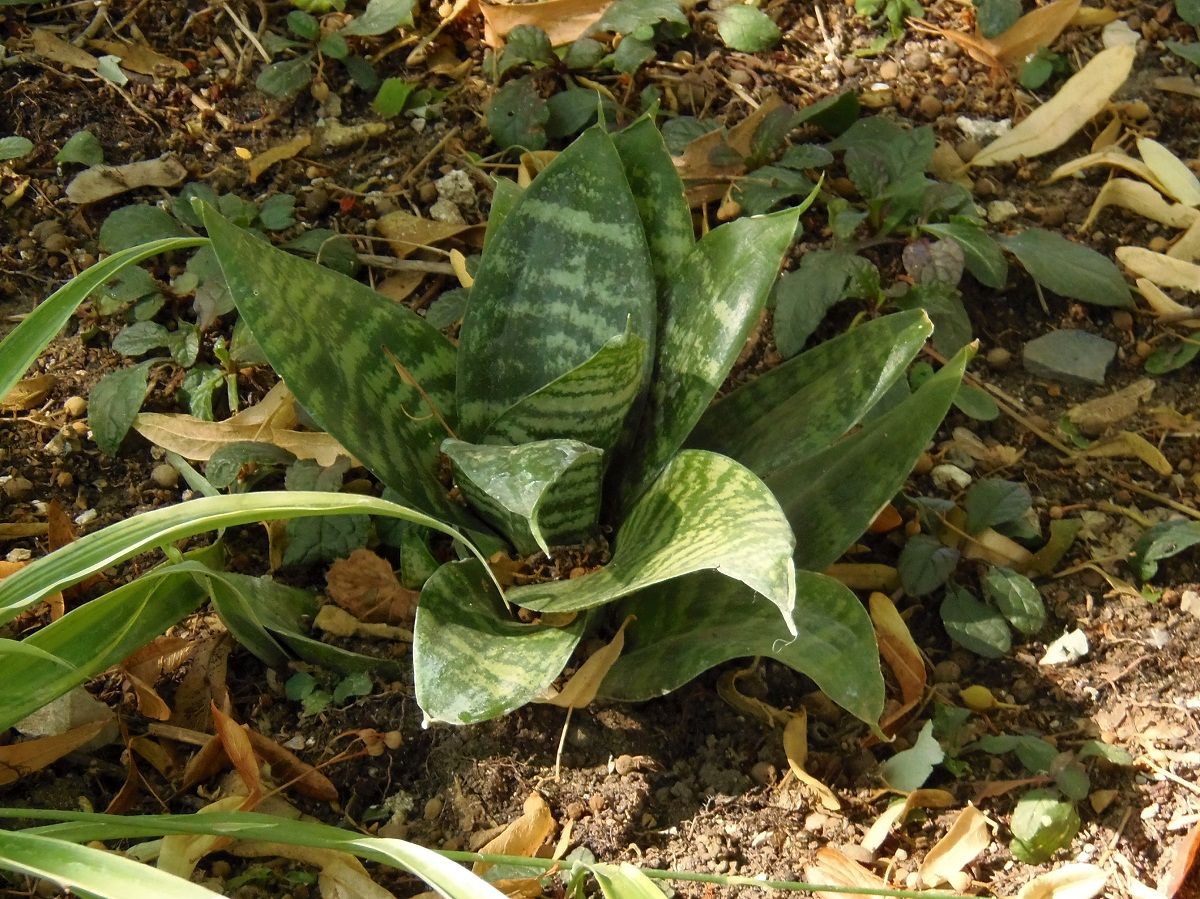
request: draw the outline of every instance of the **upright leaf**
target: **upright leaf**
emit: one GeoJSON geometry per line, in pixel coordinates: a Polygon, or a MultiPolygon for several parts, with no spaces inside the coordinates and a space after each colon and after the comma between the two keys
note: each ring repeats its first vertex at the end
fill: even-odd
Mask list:
{"type": "Polygon", "coordinates": [[[746,384],[715,403],[701,419],[688,440],[688,445],[730,455],[764,479],[780,467],[810,456],[853,427],[896,382],[932,332],[930,320],[920,310],[885,316],[823,343],[746,384]]]}
{"type": "Polygon", "coordinates": [[[611,136],[621,159],[646,235],[659,294],[664,295],[670,286],[675,273],[695,244],[690,207],[686,200],[683,183],[666,147],[662,135],[651,117],[644,116],[622,131],[611,136]]]}
{"type": "Polygon", "coordinates": [[[571,438],[603,450],[610,450],[618,441],[643,387],[643,365],[646,351],[645,342],[631,332],[610,339],[588,360],[508,408],[489,426],[483,442],[503,441],[518,444],[556,438],[571,438]]]}
{"type": "Polygon", "coordinates": [[[620,503],[626,509],[650,484],[683,443],[712,400],[730,370],[760,314],[792,240],[798,220],[797,210],[786,210],[769,216],[735,221],[710,232],[688,255],[664,298],[661,332],[656,350],[654,377],[638,441],[625,464],[620,503]]]}
{"type": "Polygon", "coordinates": [[[863,721],[875,725],[883,711],[884,689],[877,645],[870,620],[860,600],[844,585],[823,575],[798,570],[796,600],[792,614],[791,637],[780,621],[777,610],[743,585],[710,571],[671,581],[639,593],[622,604],[620,614],[634,614],[638,619],[627,629],[626,648],[602,684],[601,695],[618,701],[638,701],[654,698],[675,689],[711,667],[737,657],[768,656],[810,677],[827,696],[863,721]]]}
{"type": "Polygon", "coordinates": [[[600,570],[569,580],[517,587],[508,591],[508,600],[536,611],[577,611],[607,603],[650,586],[697,571],[714,570],[742,582],[774,603],[790,625],[795,593],[791,530],[774,497],[762,482],[749,471],[727,457],[692,449],[678,454],[633,509],[617,533],[612,560],[600,570]]]}
{"type": "Polygon", "coordinates": [[[797,544],[796,567],[822,572],[864,532],[884,505],[896,494],[940,423],[956,393],[971,351],[963,350],[910,397],[868,423],[859,432],[807,458],[780,468],[765,479],[768,485],[777,496],[795,530],[797,544]]]}
{"type": "Polygon", "coordinates": [[[581,616],[563,628],[521,623],[509,615],[479,562],[471,560],[443,565],[424,586],[414,625],[413,662],[417,703],[429,719],[459,724],[472,723],[498,717],[533,700],[552,683],[569,659],[582,634],[585,618],[581,616]]]}
{"type": "Polygon", "coordinates": [[[471,444],[455,440],[445,440],[442,449],[451,461],[457,484],[477,513],[512,541],[521,554],[531,554],[539,548],[548,556],[551,546],[577,542],[595,530],[600,510],[603,452],[576,440],[557,439],[507,446],[471,444]]]}
{"type": "Polygon", "coordinates": [[[642,371],[648,375],[656,324],[654,277],[640,217],[613,142],[602,129],[592,128],[559,154],[518,198],[492,234],[481,260],[462,325],[458,355],[457,397],[464,440],[475,440],[510,406],[591,358],[611,337],[630,329],[648,342],[642,371]]]}
{"type": "Polygon", "coordinates": [[[237,307],[273,366],[320,427],[331,434],[408,503],[447,521],[464,521],[460,506],[450,502],[437,474],[439,444],[446,435],[442,420],[453,426],[455,420],[454,349],[447,339],[419,316],[348,277],[273,247],[221,218],[208,206],[202,216],[237,307]]]}

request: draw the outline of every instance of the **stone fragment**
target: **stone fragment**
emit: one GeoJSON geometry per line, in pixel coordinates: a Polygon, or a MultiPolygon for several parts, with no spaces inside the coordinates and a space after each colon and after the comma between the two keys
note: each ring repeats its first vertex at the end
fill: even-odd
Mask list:
{"type": "Polygon", "coordinates": [[[1027,343],[1023,350],[1023,363],[1026,370],[1033,376],[1066,383],[1089,384],[1104,384],[1106,370],[1116,354],[1117,346],[1111,341],[1085,331],[1066,329],[1052,331],[1027,343]]]}

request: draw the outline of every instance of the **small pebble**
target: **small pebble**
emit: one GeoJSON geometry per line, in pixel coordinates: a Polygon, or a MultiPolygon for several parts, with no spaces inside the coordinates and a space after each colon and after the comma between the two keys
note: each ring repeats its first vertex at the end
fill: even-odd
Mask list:
{"type": "Polygon", "coordinates": [[[303,209],[307,218],[314,218],[320,215],[328,206],[330,202],[329,193],[323,188],[317,187],[304,194],[303,199],[303,209]]]}
{"type": "Polygon", "coordinates": [[[1140,358],[1146,358],[1150,356],[1153,351],[1152,345],[1148,342],[1144,340],[1139,340],[1135,346],[1135,354],[1140,358]]]}
{"type": "Polygon", "coordinates": [[[925,118],[932,119],[936,118],[943,112],[943,106],[942,101],[932,94],[924,94],[921,98],[918,104],[919,111],[925,118]]]}
{"type": "Polygon", "coordinates": [[[922,71],[928,68],[930,64],[930,57],[927,51],[918,47],[907,54],[905,62],[910,71],[922,71]]]}
{"type": "Polygon", "coordinates": [[[1131,334],[1133,330],[1133,317],[1129,311],[1122,309],[1117,309],[1112,314],[1112,318],[1113,324],[1117,329],[1131,334]]]}
{"type": "Polygon", "coordinates": [[[56,476],[56,485],[60,488],[66,488],[72,486],[75,481],[71,472],[63,471],[56,476]]]}
{"type": "Polygon", "coordinates": [[[765,761],[760,761],[751,767],[750,772],[750,776],[753,781],[760,786],[765,786],[773,782],[777,773],[775,766],[765,761]]]}
{"type": "Polygon", "coordinates": [[[68,252],[73,244],[72,239],[67,235],[61,232],[49,235],[42,244],[45,250],[50,253],[64,253],[68,252]]]}
{"type": "Polygon", "coordinates": [[[589,796],[587,804],[589,809],[593,814],[597,814],[603,811],[606,806],[606,801],[603,795],[596,793],[589,796]]]}
{"type": "Polygon", "coordinates": [[[431,181],[423,181],[418,188],[418,196],[423,203],[433,203],[438,197],[438,193],[436,185],[431,181]]]}
{"type": "Polygon", "coordinates": [[[993,179],[985,176],[978,179],[976,183],[975,194],[982,198],[986,198],[996,196],[999,191],[999,187],[993,179]]]}
{"type": "Polygon", "coordinates": [[[34,485],[29,479],[20,476],[16,476],[11,478],[5,483],[3,488],[5,493],[9,499],[15,502],[24,502],[32,497],[34,490],[34,485]]]}
{"type": "Polygon", "coordinates": [[[80,396],[71,396],[64,401],[63,408],[67,416],[73,419],[81,418],[86,414],[87,408],[87,403],[86,399],[80,396]]]}
{"type": "Polygon", "coordinates": [[[962,676],[962,671],[958,663],[951,659],[947,659],[935,664],[933,671],[933,678],[935,683],[958,683],[962,676]]]}
{"type": "Polygon", "coordinates": [[[952,464],[944,463],[934,467],[931,472],[931,477],[935,485],[944,489],[949,488],[960,490],[966,489],[973,481],[972,476],[961,468],[952,464]]]}
{"type": "Polygon", "coordinates": [[[153,468],[151,474],[151,480],[158,486],[165,489],[170,489],[176,487],[179,482],[179,471],[173,466],[166,463],[160,463],[153,468]]]}
{"type": "Polygon", "coordinates": [[[741,87],[746,87],[752,85],[754,81],[753,75],[749,72],[743,69],[736,69],[728,75],[730,82],[741,87]]]}
{"type": "Polygon", "coordinates": [[[841,65],[841,69],[844,76],[851,77],[860,73],[863,67],[861,61],[856,57],[851,56],[842,60],[841,65]]]}
{"type": "Polygon", "coordinates": [[[634,760],[629,754],[622,754],[615,759],[614,764],[614,771],[620,776],[626,776],[636,767],[634,760]]]}
{"type": "Polygon", "coordinates": [[[440,816],[444,806],[444,800],[439,796],[434,796],[426,802],[423,811],[423,816],[426,821],[431,821],[435,820],[440,816]]]}
{"type": "Polygon", "coordinates": [[[1043,209],[1040,215],[1041,222],[1045,225],[1055,227],[1063,224],[1067,217],[1067,207],[1060,204],[1056,204],[1043,209]]]}
{"type": "Polygon", "coordinates": [[[1151,239],[1147,247],[1153,252],[1164,253],[1169,247],[1169,242],[1163,235],[1157,235],[1151,239]]]}
{"type": "Polygon", "coordinates": [[[997,370],[1001,370],[1008,367],[1011,362],[1012,356],[1011,352],[1005,348],[1001,347],[993,347],[986,352],[985,359],[988,365],[992,368],[997,370]]]}
{"type": "Polygon", "coordinates": [[[885,81],[890,81],[896,79],[900,73],[900,69],[899,64],[891,60],[886,60],[881,65],[879,69],[879,78],[885,81]]]}

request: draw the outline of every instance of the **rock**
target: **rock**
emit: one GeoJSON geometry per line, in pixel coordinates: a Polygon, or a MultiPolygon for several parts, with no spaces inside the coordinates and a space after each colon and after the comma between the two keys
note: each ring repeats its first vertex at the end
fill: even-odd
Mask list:
{"type": "Polygon", "coordinates": [[[956,120],[957,125],[967,139],[973,139],[983,144],[995,139],[1009,132],[1012,128],[1011,119],[1006,118],[998,121],[993,121],[985,119],[974,119],[964,116],[959,116],[956,120]]]}
{"type": "Polygon", "coordinates": [[[851,77],[860,73],[863,67],[861,61],[856,57],[851,56],[842,60],[841,65],[841,69],[844,76],[851,77]]]}
{"type": "Polygon", "coordinates": [[[48,236],[43,242],[42,247],[49,253],[65,254],[69,251],[73,244],[72,240],[66,233],[58,232],[48,236]]]}
{"type": "Polygon", "coordinates": [[[934,666],[933,673],[933,679],[935,683],[950,684],[957,684],[960,680],[962,676],[962,671],[959,665],[953,659],[946,659],[939,662],[934,666]]]}
{"type": "Polygon", "coordinates": [[[988,221],[993,224],[997,224],[1005,221],[1017,215],[1019,211],[1015,204],[1007,200],[996,200],[987,204],[986,213],[988,221]]]}
{"type": "Polygon", "coordinates": [[[622,754],[615,759],[613,769],[618,775],[623,777],[627,775],[636,768],[636,763],[632,756],[626,754],[622,754]]]}
{"type": "Polygon", "coordinates": [[[81,418],[86,414],[87,408],[87,401],[84,397],[78,396],[71,396],[64,401],[63,408],[65,413],[69,418],[76,419],[81,418]]]}
{"type": "Polygon", "coordinates": [[[932,119],[937,118],[943,111],[943,106],[942,101],[932,94],[924,94],[917,105],[920,112],[925,118],[932,119]]]}
{"type": "Polygon", "coordinates": [[[151,474],[151,480],[159,487],[165,489],[171,489],[177,486],[179,482],[179,471],[173,466],[166,463],[160,463],[153,468],[151,474]]]}
{"type": "Polygon", "coordinates": [[[1026,344],[1023,350],[1023,365],[1032,376],[1069,383],[1103,385],[1107,368],[1115,356],[1117,347],[1113,342],[1085,331],[1067,329],[1053,331],[1026,344]]]}
{"type": "Polygon", "coordinates": [[[1066,221],[1068,213],[1067,207],[1062,204],[1055,204],[1044,208],[1039,215],[1042,224],[1052,227],[1056,227],[1061,225],[1066,221]]]}
{"type": "Polygon", "coordinates": [[[1001,347],[994,347],[989,349],[985,356],[985,360],[990,367],[996,370],[1002,370],[1008,367],[1011,361],[1011,352],[1005,348],[1001,347]]]}
{"type": "Polygon", "coordinates": [[[972,483],[973,479],[971,475],[958,466],[950,464],[941,464],[934,467],[930,473],[931,478],[936,486],[944,489],[951,488],[958,490],[966,489],[972,483]]]}
{"type": "Polygon", "coordinates": [[[34,485],[30,480],[21,476],[14,476],[4,483],[3,490],[10,500],[17,502],[24,502],[28,500],[32,497],[34,490],[34,485]]]}
{"type": "Polygon", "coordinates": [[[887,81],[891,81],[897,78],[900,73],[900,69],[899,64],[891,60],[887,60],[880,65],[879,74],[880,79],[887,81]]]}
{"type": "Polygon", "coordinates": [[[777,773],[775,766],[766,761],[761,761],[754,764],[750,770],[750,777],[758,786],[765,786],[773,782],[777,773]]]}
{"type": "Polygon", "coordinates": [[[433,220],[451,224],[461,225],[466,223],[461,211],[453,202],[441,198],[431,205],[429,212],[430,216],[433,220]]]}
{"type": "Polygon", "coordinates": [[[922,48],[918,47],[908,53],[905,60],[907,67],[912,71],[922,71],[928,68],[930,64],[930,57],[927,51],[922,48]]]}
{"type": "MultiPolygon", "coordinates": [[[[98,701],[82,687],[77,687],[62,696],[52,701],[16,724],[15,728],[27,737],[43,737],[60,735],[74,728],[97,721],[108,721],[113,719],[113,712],[103,703],[98,701]]],[[[116,733],[115,724],[110,734],[96,746],[104,746],[116,733]]]]}

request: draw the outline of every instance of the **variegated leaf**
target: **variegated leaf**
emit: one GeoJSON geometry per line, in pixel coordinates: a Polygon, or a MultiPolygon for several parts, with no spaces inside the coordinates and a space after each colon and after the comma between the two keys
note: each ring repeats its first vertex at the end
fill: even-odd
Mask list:
{"type": "Polygon", "coordinates": [[[510,588],[506,597],[515,604],[539,611],[575,611],[605,604],[653,585],[697,571],[716,570],[749,586],[775,604],[789,624],[796,590],[792,555],[794,544],[790,528],[774,496],[753,473],[728,458],[703,451],[690,450],[679,453],[637,503],[618,531],[612,560],[603,568],[570,580],[510,588]]]}
{"type": "Polygon", "coordinates": [[[899,491],[917,459],[943,419],[959,387],[963,371],[974,349],[968,346],[924,384],[915,394],[870,422],[853,435],[812,456],[778,469],[766,479],[795,528],[797,544],[796,563],[798,568],[821,572],[840,556],[868,527],[878,513],[899,491]]]}
{"type": "Polygon", "coordinates": [[[205,207],[202,216],[237,307],[273,366],[311,416],[409,504],[449,522],[467,524],[460,507],[449,501],[445,488],[437,478],[438,446],[446,434],[441,418],[453,427],[455,416],[455,350],[447,339],[418,315],[329,268],[276,249],[205,207]]]}
{"type": "Polygon", "coordinates": [[[424,585],[414,625],[413,658],[416,698],[425,715],[432,720],[460,724],[472,723],[498,717],[533,700],[552,684],[569,659],[582,634],[585,621],[583,615],[564,628],[518,622],[509,615],[479,562],[472,560],[443,565],[424,585]]]}
{"type": "Polygon", "coordinates": [[[611,338],[629,328],[648,342],[642,371],[649,374],[657,314],[653,272],[641,221],[617,153],[607,133],[593,127],[557,156],[518,198],[496,228],[481,259],[462,324],[458,356],[457,398],[463,439],[477,440],[501,412],[587,360],[611,338]]]}
{"type": "Polygon", "coordinates": [[[492,201],[485,230],[484,241],[484,247],[486,248],[498,227],[524,190],[515,182],[507,178],[496,177],[493,181],[492,201]]]}
{"type": "Polygon", "coordinates": [[[531,554],[539,548],[549,556],[551,546],[578,542],[595,530],[600,510],[603,451],[578,441],[559,439],[509,446],[471,444],[456,440],[445,440],[441,449],[451,461],[456,482],[467,500],[482,518],[508,536],[521,554],[531,554]]]}
{"type": "Polygon", "coordinates": [[[620,437],[637,399],[643,392],[643,366],[646,351],[645,342],[631,332],[610,339],[590,359],[509,407],[489,428],[483,442],[503,441],[518,444],[554,438],[571,438],[606,451],[612,449],[620,437]]]}
{"type": "Polygon", "coordinates": [[[649,247],[659,295],[665,295],[678,268],[694,246],[695,240],[690,209],[685,196],[684,186],[660,132],[650,116],[641,118],[622,131],[613,134],[612,138],[624,166],[626,175],[641,217],[649,247]]]}
{"type": "Polygon", "coordinates": [[[738,220],[715,229],[698,243],[684,261],[664,299],[664,311],[656,353],[654,377],[637,443],[624,463],[619,506],[627,510],[681,446],[710,403],[739,354],[764,305],[797,227],[798,211],[788,210],[768,216],[738,220]]]}
{"type": "Polygon", "coordinates": [[[620,605],[620,612],[637,616],[627,630],[626,648],[601,686],[601,696],[620,701],[636,701],[654,698],[677,688],[711,667],[737,657],[768,656],[810,677],[830,698],[863,721],[875,725],[883,709],[884,687],[872,624],[861,602],[848,588],[827,576],[798,570],[795,606],[791,616],[792,635],[779,619],[778,610],[735,581],[707,572],[678,579],[635,595],[620,605]]]}
{"type": "Polygon", "coordinates": [[[729,455],[764,478],[779,468],[819,452],[859,422],[863,416],[900,377],[932,332],[932,324],[922,310],[887,315],[825,342],[770,371],[718,401],[704,415],[689,438],[688,445],[729,455]]]}

